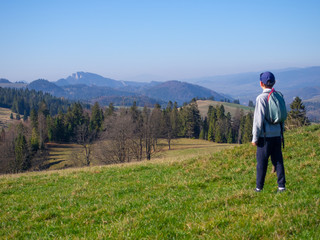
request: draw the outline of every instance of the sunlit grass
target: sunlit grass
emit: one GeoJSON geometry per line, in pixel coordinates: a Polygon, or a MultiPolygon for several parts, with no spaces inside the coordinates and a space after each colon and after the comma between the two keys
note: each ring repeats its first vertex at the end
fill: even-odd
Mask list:
{"type": "MultiPolygon", "coordinates": [[[[1,108],[0,106],[0,131],[2,127],[7,128],[8,128],[8,126],[12,123],[18,122],[18,120],[15,120],[16,116],[16,113],[13,113],[13,115],[14,119],[10,119],[10,116],[12,112],[10,109],[6,108],[1,108]]],[[[23,115],[20,115],[21,119],[23,118],[23,115]]]]}
{"type": "MultiPolygon", "coordinates": [[[[154,160],[128,164],[89,167],[83,168],[5,176],[0,177],[0,238],[7,239],[320,239],[320,215],[319,211],[320,195],[319,161],[320,151],[320,126],[312,126],[286,133],[286,146],[284,153],[287,182],[287,191],[281,194],[276,193],[276,176],[272,173],[270,165],[266,178],[265,189],[260,193],[255,193],[255,148],[248,144],[217,152],[200,154],[203,150],[200,146],[194,152],[189,148],[184,148],[183,140],[175,150],[166,152],[168,160],[154,160]],[[177,160],[185,151],[191,151],[189,158],[177,160]]],[[[207,144],[199,141],[199,146],[207,144]]]]}

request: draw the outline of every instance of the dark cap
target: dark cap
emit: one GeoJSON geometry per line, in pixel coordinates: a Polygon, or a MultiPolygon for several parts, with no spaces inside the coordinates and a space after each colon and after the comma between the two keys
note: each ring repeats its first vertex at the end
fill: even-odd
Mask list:
{"type": "Polygon", "coordinates": [[[264,72],[260,74],[260,81],[264,83],[265,85],[269,86],[274,84],[275,82],[275,78],[273,74],[273,73],[266,71],[268,72],[264,72]]]}

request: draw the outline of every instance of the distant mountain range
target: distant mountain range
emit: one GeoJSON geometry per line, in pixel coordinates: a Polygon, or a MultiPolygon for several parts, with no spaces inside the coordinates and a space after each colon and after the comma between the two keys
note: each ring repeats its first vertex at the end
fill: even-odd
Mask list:
{"type": "MultiPolygon", "coordinates": [[[[319,89],[320,85],[320,65],[315,67],[301,68],[293,68],[278,70],[268,70],[275,74],[276,81],[275,89],[281,91],[284,95],[288,103],[292,101],[294,97],[298,96],[303,99],[307,100],[315,96],[320,95],[319,89]]],[[[207,77],[189,79],[185,79],[184,81],[202,86],[220,92],[231,95],[235,98],[240,99],[241,103],[247,104],[249,100],[255,100],[255,98],[261,91],[259,84],[259,78],[260,72],[249,72],[251,73],[246,73],[227,75],[207,77]]]]}
{"type": "MultiPolygon", "coordinates": [[[[170,100],[177,101],[180,105],[196,97],[201,98],[208,98],[212,97],[216,100],[230,99],[229,100],[239,99],[241,104],[247,105],[250,100],[255,101],[256,96],[262,91],[259,85],[259,76],[260,72],[255,72],[187,79],[181,81],[151,82],[120,81],[104,77],[93,73],[77,72],[66,78],[60,79],[55,82],[50,82],[46,80],[37,80],[27,85],[23,82],[13,83],[6,79],[0,79],[0,87],[25,87],[50,93],[55,96],[68,98],[77,100],[98,101],[104,104],[108,104],[111,100],[115,105],[131,104],[134,101],[140,102],[140,107],[147,104],[152,105],[156,102],[164,104],[170,100]]],[[[312,119],[320,120],[320,111],[319,107],[320,91],[320,66],[304,68],[291,68],[276,70],[271,70],[275,75],[277,81],[275,88],[284,94],[287,104],[291,103],[294,97],[298,96],[304,100],[308,109],[310,109],[309,114],[312,119]]]]}
{"type": "Polygon", "coordinates": [[[97,101],[104,105],[108,105],[111,101],[116,105],[132,105],[133,101],[136,101],[138,106],[153,106],[156,102],[164,106],[168,101],[177,102],[180,106],[185,102],[189,102],[193,98],[211,98],[219,101],[228,99],[229,101],[233,101],[232,97],[227,96],[204,87],[189,83],[177,81],[157,82],[142,82],[120,81],[104,77],[93,73],[77,72],[66,78],[53,82],[42,79],[36,80],[27,85],[27,88],[50,93],[54,96],[67,98],[69,99],[93,102],[97,101]]]}
{"type": "MultiPolygon", "coordinates": [[[[320,66],[314,66],[316,67],[282,69],[278,70],[268,70],[275,73],[276,81],[275,89],[283,93],[288,105],[292,102],[295,97],[298,96],[306,103],[309,118],[315,121],[320,121],[320,106],[319,102],[320,96],[320,66]]],[[[250,100],[255,101],[256,96],[261,93],[261,89],[259,85],[259,78],[260,72],[251,72],[249,73],[244,73],[228,75],[205,77],[188,79],[184,79],[184,81],[202,86],[211,89],[215,89],[215,91],[222,92],[231,96],[236,99],[239,99],[241,104],[247,105],[250,100]]]]}
{"type": "Polygon", "coordinates": [[[77,72],[66,78],[60,79],[54,83],[57,84],[55,85],[62,86],[83,84],[85,85],[92,86],[96,85],[97,86],[106,86],[111,88],[115,88],[124,87],[126,84],[124,82],[115,80],[108,78],[103,77],[99,75],[92,73],[81,72],[77,72]]]}
{"type": "Polygon", "coordinates": [[[2,78],[0,78],[0,83],[11,83],[9,80],[2,78]]]}

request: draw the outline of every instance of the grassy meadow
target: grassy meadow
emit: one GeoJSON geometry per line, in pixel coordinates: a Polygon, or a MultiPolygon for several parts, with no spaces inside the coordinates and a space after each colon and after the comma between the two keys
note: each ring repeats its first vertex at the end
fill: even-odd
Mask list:
{"type": "MultiPolygon", "coordinates": [[[[10,124],[11,123],[18,122],[18,120],[12,119],[10,119],[10,115],[12,112],[10,109],[6,108],[1,108],[0,106],[0,130],[2,127],[7,128],[10,124]]],[[[13,113],[14,118],[16,117],[16,113],[13,113]]],[[[23,118],[23,116],[20,117],[23,118]]]]}
{"type": "Polygon", "coordinates": [[[320,215],[319,211],[320,195],[320,179],[319,175],[320,163],[320,125],[314,125],[285,133],[286,145],[284,154],[287,183],[287,192],[277,194],[276,177],[269,166],[264,190],[260,193],[255,193],[255,148],[248,144],[237,146],[219,151],[213,151],[214,145],[206,146],[206,142],[199,143],[199,147],[192,148],[187,146],[189,142],[176,143],[175,150],[163,152],[152,160],[136,163],[28,173],[15,175],[4,175],[0,177],[0,239],[7,239],[320,239],[320,215]]]}

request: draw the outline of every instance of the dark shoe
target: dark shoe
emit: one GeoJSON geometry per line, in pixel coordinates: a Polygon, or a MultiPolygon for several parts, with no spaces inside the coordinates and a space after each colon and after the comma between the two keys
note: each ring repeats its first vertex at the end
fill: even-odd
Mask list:
{"type": "Polygon", "coordinates": [[[277,193],[281,193],[287,190],[285,188],[281,188],[279,187],[277,191],[277,193]]]}
{"type": "Polygon", "coordinates": [[[263,189],[255,188],[254,191],[257,192],[261,192],[262,190],[263,189]]]}

